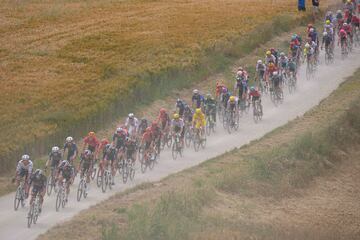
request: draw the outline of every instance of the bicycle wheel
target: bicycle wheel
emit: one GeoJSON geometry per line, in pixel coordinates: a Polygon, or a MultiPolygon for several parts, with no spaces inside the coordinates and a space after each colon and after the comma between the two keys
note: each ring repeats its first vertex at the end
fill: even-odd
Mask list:
{"type": "Polygon", "coordinates": [[[83,187],[84,188],[83,184],[84,186],[84,179],[82,178],[79,183],[78,185],[77,194],[77,201],[80,201],[84,191],[83,187]]]}
{"type": "Polygon", "coordinates": [[[21,192],[20,185],[17,189],[16,193],[15,194],[14,205],[14,209],[16,212],[20,204],[21,200],[21,192]]]}
{"type": "Polygon", "coordinates": [[[29,211],[27,218],[28,219],[27,224],[28,228],[30,228],[33,220],[34,206],[34,204],[32,204],[29,211]]]}
{"type": "Polygon", "coordinates": [[[102,175],[101,186],[102,192],[105,193],[106,191],[107,186],[108,182],[107,176],[107,172],[106,172],[102,175]]]}
{"type": "Polygon", "coordinates": [[[187,148],[188,146],[188,149],[191,145],[192,138],[191,133],[188,129],[185,133],[185,144],[187,148]]]}
{"type": "Polygon", "coordinates": [[[133,181],[135,176],[135,166],[134,165],[136,164],[132,163],[130,166],[130,170],[129,177],[131,181],[133,181]]]}
{"type": "Polygon", "coordinates": [[[240,122],[240,119],[239,114],[235,114],[234,119],[235,117],[234,127],[235,131],[238,131],[240,122]]]}
{"type": "Polygon", "coordinates": [[[140,160],[141,166],[141,172],[144,173],[145,173],[147,168],[147,164],[145,159],[144,154],[141,154],[140,160]]]}
{"type": "Polygon", "coordinates": [[[34,204],[33,217],[33,223],[36,224],[37,223],[38,215],[38,204],[34,204]]]}
{"type": "Polygon", "coordinates": [[[110,191],[112,189],[112,185],[113,179],[112,180],[113,176],[112,177],[111,172],[108,172],[108,186],[110,191]]]}
{"type": "Polygon", "coordinates": [[[311,74],[312,76],[311,70],[312,72],[310,64],[308,64],[306,70],[306,79],[309,80],[311,79],[311,74]]]}
{"type": "Polygon", "coordinates": [[[167,142],[167,147],[170,148],[171,148],[172,144],[172,137],[173,136],[169,135],[167,136],[167,140],[166,144],[167,142]]]}
{"type": "Polygon", "coordinates": [[[205,150],[206,144],[206,137],[203,139],[201,139],[200,144],[203,150],[204,148],[205,150]]]}
{"type": "Polygon", "coordinates": [[[96,183],[97,187],[101,187],[102,185],[103,173],[105,172],[104,171],[100,171],[100,168],[99,171],[97,171],[96,183]],[[102,174],[101,172],[102,172],[103,172],[102,174]]]}
{"type": "Polygon", "coordinates": [[[60,188],[57,194],[56,201],[56,211],[59,211],[62,200],[62,188],[60,188]]]}
{"type": "Polygon", "coordinates": [[[175,141],[172,146],[172,157],[175,161],[177,159],[177,155],[178,153],[177,149],[177,145],[175,141]]]}
{"type": "Polygon", "coordinates": [[[97,170],[97,169],[94,165],[93,168],[91,175],[91,180],[94,180],[96,176],[97,170]]]}
{"type": "Polygon", "coordinates": [[[48,196],[50,196],[52,192],[53,186],[53,179],[51,175],[50,175],[48,179],[47,180],[46,191],[48,196]]]}
{"type": "Polygon", "coordinates": [[[123,181],[124,185],[126,183],[128,179],[129,171],[128,162],[126,162],[125,164],[124,162],[122,176],[123,181]]]}
{"type": "Polygon", "coordinates": [[[153,153],[152,153],[150,158],[149,161],[149,169],[152,170],[154,168],[156,159],[156,155],[153,153]]]}
{"type": "Polygon", "coordinates": [[[84,199],[87,198],[88,193],[87,184],[88,184],[84,178],[83,191],[83,195],[84,199]]]}
{"type": "Polygon", "coordinates": [[[200,147],[200,141],[199,136],[196,136],[193,142],[193,144],[195,152],[198,152],[200,147]]]}

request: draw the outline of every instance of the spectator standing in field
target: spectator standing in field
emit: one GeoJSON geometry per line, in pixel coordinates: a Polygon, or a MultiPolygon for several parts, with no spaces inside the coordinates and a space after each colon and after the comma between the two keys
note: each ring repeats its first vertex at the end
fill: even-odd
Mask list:
{"type": "Polygon", "coordinates": [[[319,4],[320,0],[312,0],[313,12],[313,18],[315,22],[316,17],[319,12],[319,4]]]}
{"type": "Polygon", "coordinates": [[[303,0],[298,0],[298,11],[306,11],[305,2],[307,1],[303,0]]]}

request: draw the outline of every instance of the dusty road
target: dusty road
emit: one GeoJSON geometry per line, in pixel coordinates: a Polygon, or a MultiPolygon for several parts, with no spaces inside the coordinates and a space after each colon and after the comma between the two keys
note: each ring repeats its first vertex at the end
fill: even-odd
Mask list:
{"type": "MultiPolygon", "coordinates": [[[[36,239],[37,236],[57,224],[67,220],[81,211],[107,198],[115,193],[130,188],[147,181],[156,181],[171,174],[198,164],[232,149],[244,145],[250,141],[261,137],[272,130],[301,115],[327,97],[346,77],[351,76],[356,69],[360,66],[360,52],[359,48],[343,61],[340,60],[339,52],[337,52],[335,64],[330,66],[320,65],[315,79],[308,81],[305,78],[305,72],[304,68],[300,69],[297,93],[290,95],[286,92],[284,103],[277,107],[272,104],[267,96],[263,98],[264,114],[264,119],[256,125],[253,121],[251,113],[241,119],[241,123],[239,131],[230,135],[223,131],[222,126],[218,126],[216,134],[209,137],[207,143],[206,149],[199,152],[195,152],[191,149],[186,149],[183,158],[179,158],[175,161],[171,158],[171,153],[168,149],[161,155],[161,159],[152,171],[148,171],[143,175],[138,167],[134,182],[130,182],[125,185],[120,183],[120,179],[116,180],[116,185],[114,189],[104,194],[93,183],[90,190],[88,198],[79,202],[76,201],[75,186],[71,190],[68,206],[58,212],[55,211],[55,196],[46,197],[42,215],[40,216],[37,224],[28,229],[26,225],[26,218],[28,207],[14,211],[13,206],[14,193],[12,193],[0,198],[0,239],[5,239],[9,240],[16,239],[36,239]]],[[[323,63],[323,54],[321,58],[323,63]]]]}

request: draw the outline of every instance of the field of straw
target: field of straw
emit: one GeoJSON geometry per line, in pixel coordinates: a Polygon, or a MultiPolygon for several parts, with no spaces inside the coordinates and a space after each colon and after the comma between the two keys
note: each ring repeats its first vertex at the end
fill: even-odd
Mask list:
{"type": "MultiPolygon", "coordinates": [[[[101,1],[57,0],[24,0],[10,1],[0,0],[0,140],[0,161],[6,162],[4,169],[14,165],[13,152],[34,151],[38,146],[30,144],[67,129],[70,135],[69,126],[85,122],[100,113],[106,111],[111,104],[122,102],[128,104],[127,99],[135,99],[139,102],[145,102],[148,98],[144,91],[156,82],[157,74],[174,68],[183,69],[195,66],[201,62],[203,54],[208,50],[244,35],[256,27],[272,20],[275,15],[290,14],[297,15],[293,1],[283,0],[159,0],[149,1],[141,0],[125,1],[105,0],[101,1]]],[[[167,79],[170,83],[175,79],[167,79]]]]}

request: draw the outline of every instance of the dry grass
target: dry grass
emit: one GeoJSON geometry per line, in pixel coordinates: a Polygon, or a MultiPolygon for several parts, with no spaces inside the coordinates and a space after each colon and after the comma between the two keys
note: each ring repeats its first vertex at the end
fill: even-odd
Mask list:
{"type": "MultiPolygon", "coordinates": [[[[276,15],[287,13],[299,18],[291,1],[277,0],[273,6],[270,1],[264,0],[252,1],[248,0],[224,1],[207,0],[169,1],[32,1],[10,1],[0,0],[0,56],[2,60],[0,66],[1,94],[0,111],[0,139],[7,139],[0,143],[0,157],[2,161],[7,160],[3,170],[13,165],[9,160],[14,157],[11,153],[25,150],[29,152],[41,153],[45,152],[43,139],[66,129],[61,135],[72,134],[82,122],[82,129],[100,124],[111,118],[113,114],[108,114],[100,118],[100,123],[88,121],[109,109],[123,109],[123,105],[133,103],[127,100],[137,96],[140,103],[149,100],[147,89],[157,84],[163,89],[169,86],[175,86],[180,84],[170,82],[174,79],[158,82],[157,76],[174,69],[185,70],[201,63],[207,51],[226,51],[226,44],[234,42],[257,26],[269,21],[276,15]]],[[[59,138],[52,138],[49,142],[59,141],[59,138]]],[[[187,79],[189,83],[197,79],[187,79]]]]}

